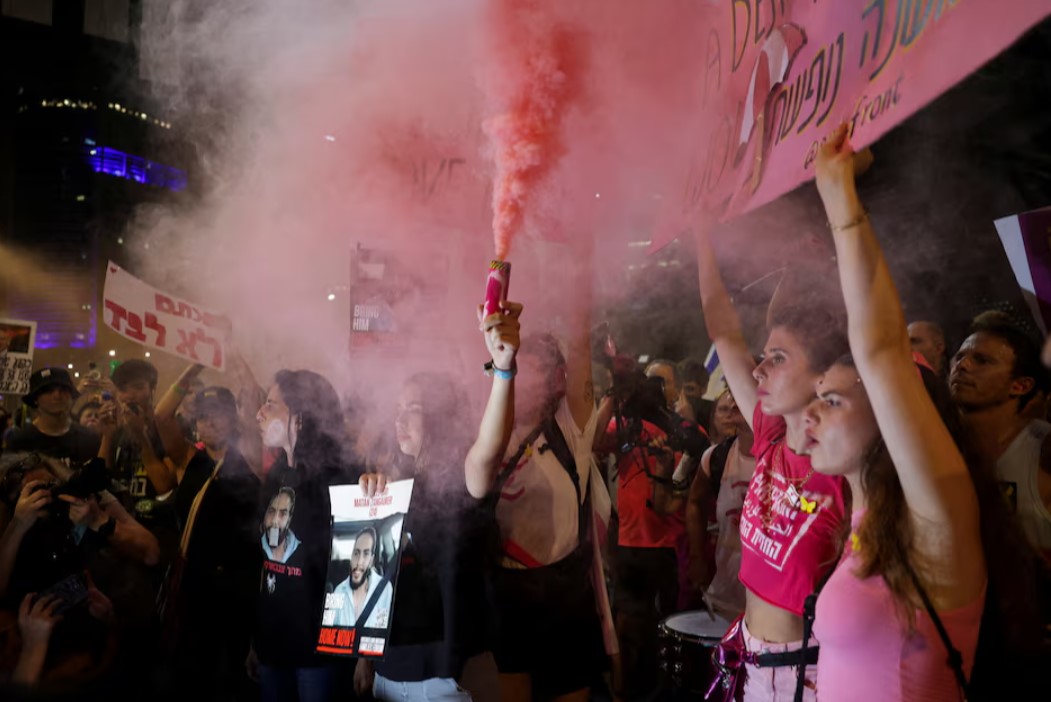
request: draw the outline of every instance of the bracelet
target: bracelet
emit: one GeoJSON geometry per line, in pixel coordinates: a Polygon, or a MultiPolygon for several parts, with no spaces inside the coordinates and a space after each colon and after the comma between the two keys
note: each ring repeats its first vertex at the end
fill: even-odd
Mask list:
{"type": "Polygon", "coordinates": [[[171,387],[172,390],[184,397],[189,394],[189,389],[182,386],[178,384],[173,384],[171,387]]]}
{"type": "Polygon", "coordinates": [[[829,221],[828,226],[832,232],[838,232],[848,230],[856,227],[868,220],[868,211],[862,208],[862,211],[856,218],[845,224],[839,225],[832,225],[829,221]]]}
{"type": "Polygon", "coordinates": [[[487,376],[499,378],[506,381],[509,381],[513,379],[517,373],[517,364],[513,363],[511,369],[503,369],[496,367],[494,361],[491,360],[483,365],[483,371],[487,376]]]}

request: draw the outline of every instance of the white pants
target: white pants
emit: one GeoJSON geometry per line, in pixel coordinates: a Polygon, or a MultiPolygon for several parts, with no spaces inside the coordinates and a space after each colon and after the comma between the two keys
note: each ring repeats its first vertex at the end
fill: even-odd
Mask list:
{"type": "Polygon", "coordinates": [[[455,680],[451,678],[433,678],[417,682],[397,682],[389,680],[376,673],[374,680],[373,689],[373,697],[377,700],[384,702],[439,701],[473,702],[469,692],[459,687],[455,680]]]}

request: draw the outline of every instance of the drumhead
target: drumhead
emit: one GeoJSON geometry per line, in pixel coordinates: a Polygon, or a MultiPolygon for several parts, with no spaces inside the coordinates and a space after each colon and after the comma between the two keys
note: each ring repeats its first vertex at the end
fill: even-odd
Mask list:
{"type": "Polygon", "coordinates": [[[730,622],[716,614],[714,621],[706,610],[697,610],[678,613],[666,618],[661,625],[666,630],[693,638],[721,640],[729,627],[730,622]]]}

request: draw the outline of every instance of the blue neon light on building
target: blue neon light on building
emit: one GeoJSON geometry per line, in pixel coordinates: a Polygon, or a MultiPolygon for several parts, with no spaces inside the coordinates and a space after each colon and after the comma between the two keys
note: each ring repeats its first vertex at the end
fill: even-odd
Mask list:
{"type": "Polygon", "coordinates": [[[135,181],[139,183],[179,191],[185,189],[188,180],[185,171],[112,148],[103,146],[85,147],[86,161],[94,172],[135,181]]]}

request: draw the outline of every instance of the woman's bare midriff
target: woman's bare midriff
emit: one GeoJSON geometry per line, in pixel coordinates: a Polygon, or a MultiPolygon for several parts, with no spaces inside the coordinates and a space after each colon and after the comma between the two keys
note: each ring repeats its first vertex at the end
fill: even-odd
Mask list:
{"type": "Polygon", "coordinates": [[[771,604],[749,590],[746,590],[746,604],[745,621],[750,635],[770,643],[786,643],[800,641],[803,637],[803,617],[771,604]]]}

